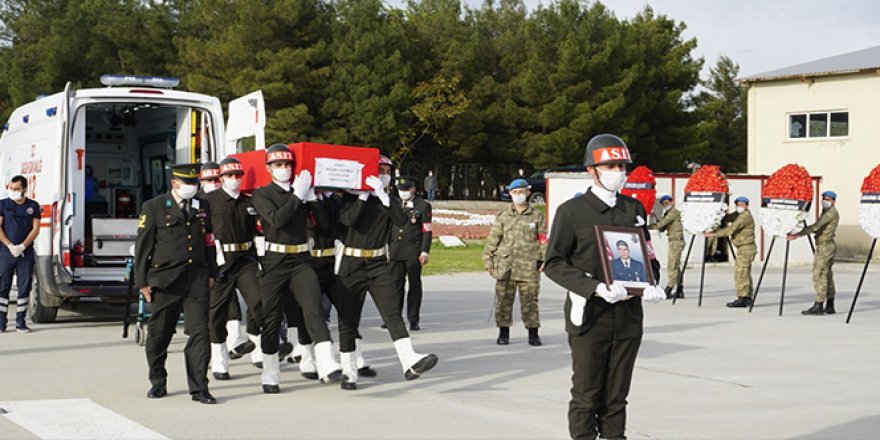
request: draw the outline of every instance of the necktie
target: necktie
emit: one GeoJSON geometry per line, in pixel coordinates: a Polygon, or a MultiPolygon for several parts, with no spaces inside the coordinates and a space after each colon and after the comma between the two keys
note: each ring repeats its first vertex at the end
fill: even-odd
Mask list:
{"type": "Polygon", "coordinates": [[[188,217],[188,202],[187,200],[183,200],[180,202],[180,206],[183,213],[185,217],[188,217]]]}

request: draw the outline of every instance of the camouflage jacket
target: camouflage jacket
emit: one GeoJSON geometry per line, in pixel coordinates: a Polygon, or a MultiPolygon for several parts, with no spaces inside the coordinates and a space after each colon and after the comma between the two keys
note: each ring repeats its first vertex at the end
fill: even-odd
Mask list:
{"type": "Polygon", "coordinates": [[[732,223],[725,227],[715,231],[715,235],[719,237],[730,237],[730,242],[737,247],[746,246],[755,246],[755,224],[752,216],[750,210],[746,209],[743,213],[739,214],[732,223]]]}
{"type": "Polygon", "coordinates": [[[661,232],[667,232],[669,242],[684,241],[684,235],[680,211],[675,208],[672,208],[665,213],[663,217],[659,222],[649,226],[649,229],[659,230],[661,232]]]}
{"type": "Polygon", "coordinates": [[[839,221],[839,214],[837,209],[833,206],[825,210],[824,209],[817,222],[805,228],[799,233],[796,235],[801,236],[810,234],[814,234],[816,239],[817,244],[833,243],[835,238],[836,231],[839,221]]]}
{"type": "Polygon", "coordinates": [[[509,279],[521,281],[536,281],[540,279],[538,268],[543,261],[546,248],[547,234],[545,218],[543,214],[535,209],[530,205],[521,213],[517,212],[515,205],[511,204],[499,212],[488,236],[483,253],[483,259],[486,269],[492,268],[497,279],[509,279]]]}

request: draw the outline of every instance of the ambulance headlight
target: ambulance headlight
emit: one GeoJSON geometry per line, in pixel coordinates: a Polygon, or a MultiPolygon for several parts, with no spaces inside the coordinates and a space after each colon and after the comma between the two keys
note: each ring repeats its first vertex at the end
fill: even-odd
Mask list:
{"type": "Polygon", "coordinates": [[[180,82],[178,78],[168,77],[146,76],[128,75],[103,75],[99,78],[102,84],[109,87],[116,86],[136,86],[145,87],[168,88],[173,88],[178,86],[180,82]]]}

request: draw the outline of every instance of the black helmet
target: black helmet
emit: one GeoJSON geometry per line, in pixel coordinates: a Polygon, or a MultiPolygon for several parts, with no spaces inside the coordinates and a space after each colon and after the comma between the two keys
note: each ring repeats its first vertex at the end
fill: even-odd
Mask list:
{"type": "Polygon", "coordinates": [[[220,163],[220,176],[232,174],[244,174],[244,169],[241,163],[237,158],[232,157],[228,157],[223,159],[220,163]]]}
{"type": "Polygon", "coordinates": [[[591,139],[585,149],[584,158],[584,165],[591,166],[602,164],[631,164],[632,160],[627,146],[620,138],[612,134],[600,134],[591,139]]]}
{"type": "Polygon", "coordinates": [[[294,162],[294,157],[292,153],[288,147],[284,144],[278,143],[270,146],[266,151],[266,164],[270,164],[276,162],[283,161],[294,162]]]}
{"type": "Polygon", "coordinates": [[[199,177],[200,180],[204,180],[219,179],[219,172],[220,167],[217,163],[213,162],[206,162],[201,165],[199,177]]]}

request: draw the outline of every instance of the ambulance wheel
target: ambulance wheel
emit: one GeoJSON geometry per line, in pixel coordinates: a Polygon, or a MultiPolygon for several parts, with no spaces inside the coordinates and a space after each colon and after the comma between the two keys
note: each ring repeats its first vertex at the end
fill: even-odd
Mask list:
{"type": "Polygon", "coordinates": [[[32,322],[37,323],[51,323],[55,322],[57,317],[58,307],[47,307],[42,305],[41,300],[41,296],[45,295],[42,290],[35,270],[34,272],[31,291],[32,291],[29,303],[29,314],[32,322]]]}
{"type": "Polygon", "coordinates": [[[135,341],[137,345],[141,346],[145,346],[147,330],[143,323],[139,322],[136,326],[135,331],[135,341]]]}
{"type": "Polygon", "coordinates": [[[531,194],[529,198],[529,200],[530,204],[537,205],[542,205],[546,203],[545,195],[539,192],[534,192],[536,193],[531,194]]]}

